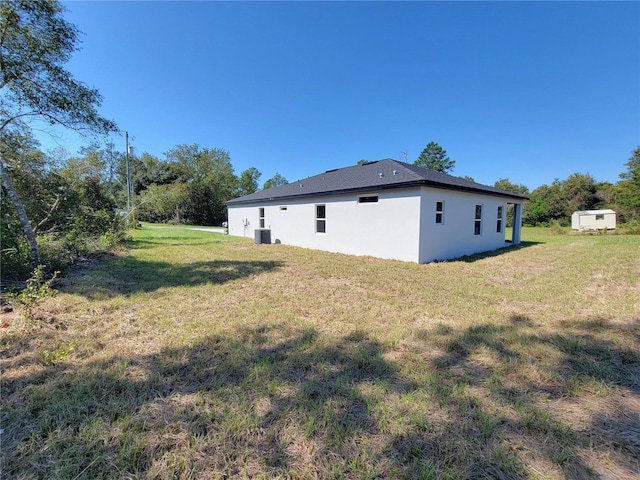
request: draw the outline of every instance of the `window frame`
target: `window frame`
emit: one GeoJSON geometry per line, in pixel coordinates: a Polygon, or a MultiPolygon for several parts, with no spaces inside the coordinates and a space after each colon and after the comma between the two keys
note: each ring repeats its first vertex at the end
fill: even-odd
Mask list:
{"type": "Polygon", "coordinates": [[[326,204],[316,204],[314,209],[315,213],[315,234],[326,234],[326,204]],[[320,213],[322,208],[322,214],[320,213]]]}
{"type": "Polygon", "coordinates": [[[481,236],[482,234],[482,222],[483,208],[483,204],[476,204],[475,206],[474,223],[474,236],[481,236]]]}
{"type": "Polygon", "coordinates": [[[265,228],[265,208],[263,207],[259,207],[258,218],[259,216],[259,228],[265,228]]]}
{"type": "Polygon", "coordinates": [[[497,207],[497,224],[496,233],[502,233],[503,215],[504,209],[502,205],[501,205],[497,207]]]}
{"type": "Polygon", "coordinates": [[[362,196],[358,197],[358,204],[367,203],[378,203],[379,199],[378,195],[374,195],[370,196],[362,196]]]}
{"type": "Polygon", "coordinates": [[[438,201],[436,201],[435,210],[435,223],[439,225],[443,225],[444,223],[444,214],[445,202],[442,200],[438,201]]]}

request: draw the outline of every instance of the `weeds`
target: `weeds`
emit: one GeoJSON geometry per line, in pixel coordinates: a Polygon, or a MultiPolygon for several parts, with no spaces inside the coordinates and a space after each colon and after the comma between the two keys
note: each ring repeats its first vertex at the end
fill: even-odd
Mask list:
{"type": "Polygon", "coordinates": [[[42,366],[47,366],[52,365],[61,360],[68,357],[73,353],[77,346],[76,342],[72,342],[68,347],[63,347],[57,346],[55,350],[44,350],[41,355],[42,361],[42,366]]]}
{"type": "Polygon", "coordinates": [[[38,265],[34,270],[30,278],[27,280],[25,288],[18,292],[10,294],[9,297],[17,302],[23,317],[28,327],[35,326],[37,319],[34,313],[35,306],[43,298],[55,296],[58,290],[53,289],[51,285],[55,280],[59,272],[55,272],[49,279],[45,279],[45,271],[43,265],[38,265]]]}

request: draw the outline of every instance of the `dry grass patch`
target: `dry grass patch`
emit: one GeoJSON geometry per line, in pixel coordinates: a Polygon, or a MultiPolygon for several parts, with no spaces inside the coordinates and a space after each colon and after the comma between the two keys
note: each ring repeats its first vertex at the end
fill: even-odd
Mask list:
{"type": "Polygon", "coordinates": [[[136,233],[130,250],[105,259],[96,267],[65,278],[58,296],[44,300],[38,308],[41,328],[28,333],[15,321],[0,333],[0,366],[2,370],[2,478],[451,478],[631,478],[640,475],[639,395],[640,391],[640,243],[635,236],[546,236],[544,230],[525,230],[525,245],[495,254],[425,265],[347,256],[277,245],[253,245],[252,241],[174,227],[144,228],[136,233]],[[52,362],[43,362],[44,351],[60,353],[52,362]]]}

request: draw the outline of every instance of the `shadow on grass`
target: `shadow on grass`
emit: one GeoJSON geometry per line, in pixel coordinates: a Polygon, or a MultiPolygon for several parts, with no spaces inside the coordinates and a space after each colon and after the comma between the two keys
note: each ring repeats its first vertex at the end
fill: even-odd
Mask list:
{"type": "MultiPolygon", "coordinates": [[[[418,337],[438,346],[443,352],[431,359],[431,365],[441,374],[432,391],[439,402],[458,412],[458,416],[465,419],[464,428],[472,436],[478,432],[499,431],[501,436],[520,439],[524,436],[537,446],[537,453],[562,468],[565,477],[571,479],[600,478],[584,461],[578,450],[602,448],[610,454],[621,453],[620,458],[640,458],[640,432],[636,423],[640,410],[617,408],[615,414],[594,412],[587,430],[577,431],[540,405],[548,401],[576,398],[589,389],[621,388],[628,395],[635,396],[640,393],[640,354],[599,336],[611,328],[605,320],[574,322],[572,327],[582,330],[577,332],[545,334],[536,333],[533,321],[524,315],[512,316],[506,325],[483,324],[455,332],[450,329],[441,327],[419,332],[418,337]],[[507,406],[518,414],[519,420],[515,422],[504,417],[487,418],[478,402],[478,397],[469,393],[478,386],[487,387],[499,405],[507,406]],[[479,353],[493,358],[500,367],[492,368],[480,364],[475,356],[479,353]],[[544,358],[532,365],[532,352],[558,360],[544,366],[544,358]],[[542,370],[527,377],[522,365],[542,370]]],[[[503,478],[495,470],[495,463],[490,461],[478,476],[485,478],[503,478]]],[[[628,473],[640,474],[637,463],[630,462],[625,465],[628,473]]]]}
{"type": "Polygon", "coordinates": [[[93,299],[100,299],[109,298],[120,295],[129,295],[137,293],[154,291],[164,287],[184,287],[211,284],[220,284],[277,270],[283,266],[283,262],[277,261],[255,261],[221,260],[201,261],[184,264],[158,261],[148,261],[140,260],[132,256],[125,257],[105,257],[98,268],[92,272],[96,276],[97,282],[81,282],[76,285],[72,285],[66,290],[93,299]]]}
{"type": "Polygon", "coordinates": [[[530,241],[523,241],[516,245],[507,245],[501,248],[495,250],[491,250],[486,252],[482,252],[470,255],[466,255],[449,261],[454,262],[456,261],[469,262],[469,263],[481,260],[486,258],[490,258],[495,257],[518,250],[531,247],[537,245],[544,244],[544,242],[530,241]]]}
{"type": "MultiPolygon", "coordinates": [[[[596,336],[597,331],[576,340],[573,334],[537,335],[530,319],[519,315],[506,325],[480,325],[457,331],[442,327],[421,331],[416,339],[438,355],[389,361],[386,348],[361,330],[341,337],[283,325],[236,329],[186,346],[168,347],[154,354],[112,357],[104,361],[61,364],[36,377],[13,375],[3,379],[8,397],[3,398],[3,463],[6,477],[63,478],[427,478],[530,478],[520,454],[522,449],[559,467],[569,479],[596,477],[576,451],[586,445],[595,423],[578,433],[538,405],[539,394],[561,399],[594,380],[637,393],[638,355],[596,336]],[[555,377],[545,382],[518,375],[528,347],[545,348],[560,357],[555,377]],[[497,367],[484,366],[473,357],[478,352],[495,355],[497,367]]],[[[618,435],[599,432],[595,442],[613,443],[632,455],[640,454],[633,442],[618,435]]],[[[609,417],[609,426],[626,425],[626,416],[609,417]]]]}
{"type": "Polygon", "coordinates": [[[242,329],[229,336],[214,336],[190,347],[168,348],[157,354],[128,358],[116,358],[75,368],[59,366],[51,376],[20,380],[21,386],[5,385],[13,394],[6,400],[4,456],[5,474],[13,476],[26,472],[35,477],[68,478],[111,478],[115,476],[166,478],[281,476],[297,478],[320,476],[342,477],[345,472],[357,472],[363,467],[376,469],[374,458],[360,458],[359,442],[380,431],[374,412],[375,403],[367,392],[369,386],[383,396],[413,389],[383,357],[382,347],[360,332],[330,342],[311,329],[283,332],[283,328],[242,329]]]}

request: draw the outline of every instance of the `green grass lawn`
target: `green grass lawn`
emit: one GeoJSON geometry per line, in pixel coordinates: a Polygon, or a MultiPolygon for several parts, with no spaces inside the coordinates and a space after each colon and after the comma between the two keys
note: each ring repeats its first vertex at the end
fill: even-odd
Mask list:
{"type": "Polygon", "coordinates": [[[60,281],[58,296],[44,299],[36,309],[40,326],[29,329],[16,313],[0,316],[9,326],[0,330],[2,478],[98,479],[103,478],[343,478],[348,479],[391,478],[432,479],[491,478],[639,478],[640,469],[640,237],[629,235],[551,235],[550,229],[523,229],[523,245],[491,254],[426,265],[326,253],[281,245],[255,245],[252,240],[181,228],[145,226],[134,232],[130,247],[60,281]]]}

